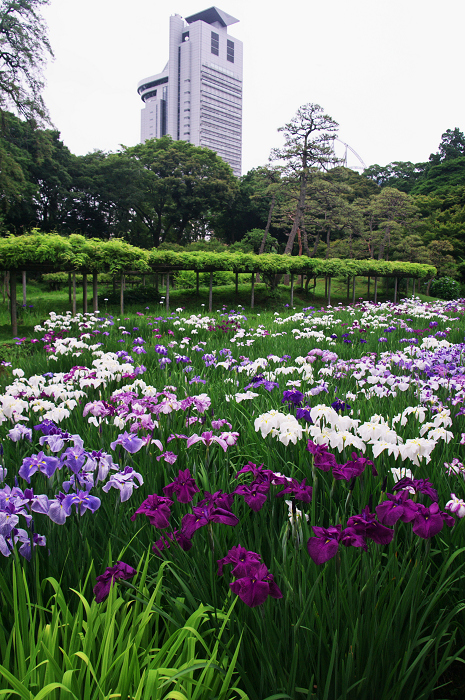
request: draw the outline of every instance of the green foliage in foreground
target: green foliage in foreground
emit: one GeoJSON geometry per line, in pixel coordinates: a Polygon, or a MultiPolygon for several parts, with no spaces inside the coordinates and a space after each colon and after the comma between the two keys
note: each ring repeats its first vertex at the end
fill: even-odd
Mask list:
{"type": "MultiPolygon", "coordinates": [[[[164,566],[160,567],[157,577],[147,586],[148,557],[144,559],[135,585],[128,583],[124,598],[114,585],[109,596],[103,604],[89,603],[80,591],[71,589],[71,595],[77,603],[71,611],[62,586],[55,578],[45,578],[40,587],[41,604],[34,604],[19,562],[15,561],[12,589],[4,588],[5,582],[1,579],[4,598],[14,615],[14,623],[9,638],[0,626],[0,695],[6,698],[19,697],[23,700],[33,700],[71,698],[75,700],[100,700],[119,697],[138,700],[208,700],[213,697],[219,700],[246,699],[246,694],[237,688],[236,661],[241,642],[234,648],[225,646],[224,637],[236,601],[231,603],[226,613],[215,611],[209,606],[200,605],[192,612],[187,612],[182,599],[171,600],[163,595],[164,566]]],[[[0,618],[3,627],[7,612],[3,607],[0,618]]]]}

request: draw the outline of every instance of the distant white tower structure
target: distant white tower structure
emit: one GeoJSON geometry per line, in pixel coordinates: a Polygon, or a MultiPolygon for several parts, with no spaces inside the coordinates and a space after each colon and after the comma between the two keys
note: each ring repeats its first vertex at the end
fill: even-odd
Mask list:
{"type": "Polygon", "coordinates": [[[229,163],[235,175],[241,176],[243,44],[228,34],[228,26],[239,21],[215,6],[184,19],[177,14],[170,17],[169,60],[162,72],[139,81],[137,90],[144,104],[141,114],[141,142],[168,134],[175,140],[185,140],[197,146],[204,146],[216,151],[221,158],[229,163]]]}

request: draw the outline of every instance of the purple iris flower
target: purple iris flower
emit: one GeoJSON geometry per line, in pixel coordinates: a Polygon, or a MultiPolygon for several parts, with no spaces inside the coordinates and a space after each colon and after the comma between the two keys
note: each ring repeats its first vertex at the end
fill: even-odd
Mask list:
{"type": "Polygon", "coordinates": [[[193,507],[193,513],[184,515],[182,522],[181,533],[190,540],[196,530],[210,523],[219,523],[234,526],[238,524],[239,520],[229,509],[216,505],[213,501],[205,505],[193,507]]]}
{"type": "Polygon", "coordinates": [[[297,390],[284,390],[283,395],[282,404],[286,403],[291,404],[297,407],[300,407],[302,403],[304,398],[304,394],[297,390]]]}
{"type": "Polygon", "coordinates": [[[412,488],[417,492],[427,495],[434,502],[438,502],[438,492],[433,486],[429,479],[425,479],[415,480],[408,477],[404,477],[395,484],[392,490],[394,492],[405,489],[412,488]]]}
{"type": "Polygon", "coordinates": [[[244,501],[253,511],[258,512],[263,506],[266,501],[269,488],[269,485],[257,482],[253,482],[249,485],[241,485],[236,488],[234,492],[236,494],[244,496],[244,501]]]}
{"type": "Polygon", "coordinates": [[[296,409],[296,417],[298,420],[302,419],[311,424],[313,423],[313,422],[310,415],[310,411],[311,407],[307,404],[305,407],[299,408],[296,409]]]}
{"type": "Polygon", "coordinates": [[[137,453],[147,442],[143,439],[139,438],[137,435],[129,433],[126,431],[119,435],[117,439],[110,444],[110,448],[115,451],[116,445],[121,445],[125,450],[131,454],[137,453]]]}
{"type": "Polygon", "coordinates": [[[377,476],[378,474],[374,467],[373,462],[365,458],[362,455],[358,456],[354,451],[352,454],[352,460],[347,462],[345,465],[338,465],[333,468],[333,477],[337,480],[343,479],[347,481],[362,474],[367,465],[371,465],[373,475],[377,476]]]}
{"type": "Polygon", "coordinates": [[[65,504],[65,499],[67,498],[66,494],[60,492],[55,498],[49,502],[49,507],[47,515],[53,522],[60,525],[64,524],[65,520],[71,513],[71,505],[68,500],[65,504]]]}
{"type": "Polygon", "coordinates": [[[156,541],[152,547],[152,551],[160,553],[165,549],[169,549],[173,541],[176,541],[183,551],[189,551],[192,547],[192,542],[186,537],[178,530],[175,530],[171,533],[167,533],[163,535],[160,539],[156,541]]]}
{"type": "Polygon", "coordinates": [[[292,479],[292,481],[287,485],[285,489],[276,494],[278,498],[279,497],[289,494],[294,496],[294,498],[301,501],[305,503],[310,503],[312,499],[312,487],[307,485],[306,484],[306,477],[300,484],[296,479],[292,479]]]}
{"type": "Polygon", "coordinates": [[[224,558],[217,561],[218,565],[218,576],[223,575],[223,566],[230,564],[234,564],[231,574],[237,578],[240,578],[247,575],[250,566],[260,564],[261,560],[261,556],[255,552],[249,551],[240,545],[239,545],[230,549],[224,558]]]}
{"type": "Polygon", "coordinates": [[[83,448],[79,447],[68,447],[65,451],[61,456],[61,464],[69,468],[72,472],[76,474],[80,471],[84,464],[88,456],[87,452],[83,448]]]}
{"type": "Polygon", "coordinates": [[[45,456],[42,451],[37,454],[29,458],[25,458],[18,472],[19,476],[24,479],[30,484],[30,478],[35,472],[39,471],[49,478],[52,476],[59,465],[59,460],[53,457],[45,456]]]}
{"type": "Polygon", "coordinates": [[[386,527],[377,521],[375,513],[370,513],[369,507],[367,505],[360,515],[350,516],[347,522],[348,527],[352,527],[356,533],[364,537],[372,540],[376,543],[385,545],[390,543],[392,541],[394,534],[394,530],[386,527]]]}
{"type": "Polygon", "coordinates": [[[166,497],[172,498],[174,492],[176,494],[178,502],[183,503],[188,503],[192,501],[195,493],[199,492],[199,489],[188,468],[186,471],[179,470],[178,476],[174,481],[163,488],[163,492],[166,497]]]}
{"type": "Polygon", "coordinates": [[[314,466],[321,470],[326,472],[333,468],[337,466],[336,458],[333,454],[328,452],[325,445],[318,445],[309,440],[306,448],[313,456],[314,466]]]}
{"type": "Polygon", "coordinates": [[[410,522],[415,518],[418,508],[418,504],[414,503],[409,497],[409,492],[405,491],[395,494],[387,494],[387,499],[376,507],[376,513],[381,523],[388,526],[393,526],[399,519],[405,523],[410,522]]]}
{"type": "Polygon", "coordinates": [[[339,399],[336,399],[331,405],[331,406],[336,412],[341,413],[346,410],[350,410],[352,406],[339,399]]]}
{"type": "Polygon", "coordinates": [[[264,564],[249,566],[246,575],[229,584],[231,589],[244,603],[250,607],[255,607],[264,603],[269,595],[277,599],[282,598],[282,593],[274,581],[273,576],[264,564]]]}
{"type": "Polygon", "coordinates": [[[154,348],[155,352],[161,355],[166,356],[167,356],[168,352],[167,348],[163,345],[155,345],[154,348]]]}
{"type": "Polygon", "coordinates": [[[259,481],[261,483],[267,483],[269,486],[275,477],[274,471],[267,469],[265,469],[263,464],[257,467],[257,465],[249,461],[243,468],[236,473],[235,478],[237,478],[240,474],[252,472],[255,481],[259,481]]]}
{"type": "Polygon", "coordinates": [[[131,467],[127,466],[124,470],[114,473],[102,488],[103,492],[108,492],[112,486],[120,491],[120,501],[124,502],[130,498],[134,488],[138,488],[135,482],[136,478],[140,485],[144,483],[141,474],[138,473],[131,467]]]}
{"type": "Polygon", "coordinates": [[[342,535],[342,525],[337,525],[333,527],[327,528],[316,526],[311,526],[316,537],[310,537],[307,543],[307,549],[310,556],[317,565],[324,563],[336,555],[342,535]]]}
{"type": "Polygon", "coordinates": [[[169,520],[171,513],[170,508],[173,504],[173,501],[166,497],[161,497],[156,494],[152,494],[143,502],[131,517],[133,522],[138,514],[144,514],[149,520],[150,524],[155,526],[156,528],[163,529],[169,527],[169,520]]]}
{"type": "Polygon", "coordinates": [[[27,428],[20,423],[18,423],[14,428],[10,429],[8,433],[8,437],[14,442],[18,442],[23,438],[28,440],[30,442],[32,439],[32,429],[27,428]]]}
{"type": "Polygon", "coordinates": [[[72,505],[75,505],[78,512],[82,516],[86,510],[90,510],[93,514],[100,506],[101,502],[99,498],[92,496],[86,491],[81,490],[76,493],[67,495],[63,501],[63,506],[71,509],[72,505]]]}
{"type": "Polygon", "coordinates": [[[96,602],[100,603],[107,597],[114,582],[119,579],[122,580],[127,580],[135,576],[137,572],[134,568],[121,561],[118,561],[114,567],[108,567],[103,574],[96,578],[97,582],[93,590],[96,602]]]}
{"type": "Polygon", "coordinates": [[[424,539],[428,539],[439,533],[443,529],[444,522],[450,527],[455,524],[454,517],[439,510],[439,505],[435,502],[428,507],[421,504],[417,504],[417,511],[414,518],[412,530],[415,534],[424,539]]]}
{"type": "Polygon", "coordinates": [[[139,355],[142,354],[147,354],[147,352],[144,348],[143,346],[135,346],[132,348],[132,352],[139,355]]]}

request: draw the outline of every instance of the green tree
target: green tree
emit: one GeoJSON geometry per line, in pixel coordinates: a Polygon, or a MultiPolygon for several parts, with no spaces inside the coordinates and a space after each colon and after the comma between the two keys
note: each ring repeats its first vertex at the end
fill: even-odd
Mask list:
{"type": "Polygon", "coordinates": [[[292,228],[290,232],[284,253],[291,254],[293,249],[295,238],[304,215],[308,184],[312,169],[326,169],[331,165],[337,162],[331,143],[337,132],[338,125],[331,117],[324,113],[322,108],[318,104],[309,103],[299,108],[296,114],[290,122],[277,130],[284,133],[285,145],[280,149],[273,149],[270,156],[270,161],[277,161],[283,164],[286,173],[294,178],[298,184],[299,193],[294,212],[292,228]]]}
{"type": "Polygon", "coordinates": [[[42,96],[44,84],[42,73],[48,57],[53,55],[47,36],[47,27],[39,12],[42,7],[49,4],[49,0],[0,0],[0,110],[12,110],[27,120],[33,120],[39,123],[49,122],[48,114],[42,96]]]}
{"type": "Polygon", "coordinates": [[[137,220],[151,237],[151,246],[158,247],[162,242],[170,240],[179,244],[189,242],[195,238],[195,223],[203,222],[202,230],[208,230],[210,220],[214,219],[215,214],[231,201],[237,188],[237,181],[230,167],[214,151],[196,146],[184,141],[174,141],[167,135],[124,150],[113,158],[112,166],[118,166],[119,178],[113,189],[114,199],[136,216],[137,220]]]}
{"type": "Polygon", "coordinates": [[[395,161],[385,166],[374,165],[370,166],[364,170],[363,176],[374,182],[381,187],[386,187],[395,188],[406,193],[410,193],[417,183],[422,180],[428,165],[427,163],[416,163],[399,161],[395,161]]]}
{"type": "Polygon", "coordinates": [[[438,163],[459,158],[465,155],[465,136],[461,130],[457,126],[454,130],[448,129],[442,135],[438,150],[435,154],[430,155],[429,160],[433,165],[437,165],[438,163]]]}

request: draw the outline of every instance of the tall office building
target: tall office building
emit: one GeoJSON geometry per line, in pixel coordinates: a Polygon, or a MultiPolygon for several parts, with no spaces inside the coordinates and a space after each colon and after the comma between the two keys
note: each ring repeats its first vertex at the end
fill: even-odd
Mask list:
{"type": "Polygon", "coordinates": [[[228,34],[228,26],[239,21],[214,6],[184,19],[178,15],[170,16],[169,60],[162,72],[141,80],[138,85],[138,92],[144,104],[141,114],[141,141],[169,134],[175,140],[185,140],[195,145],[210,148],[230,164],[234,173],[241,176],[242,120],[242,86],[243,46],[241,42],[228,34]]]}

